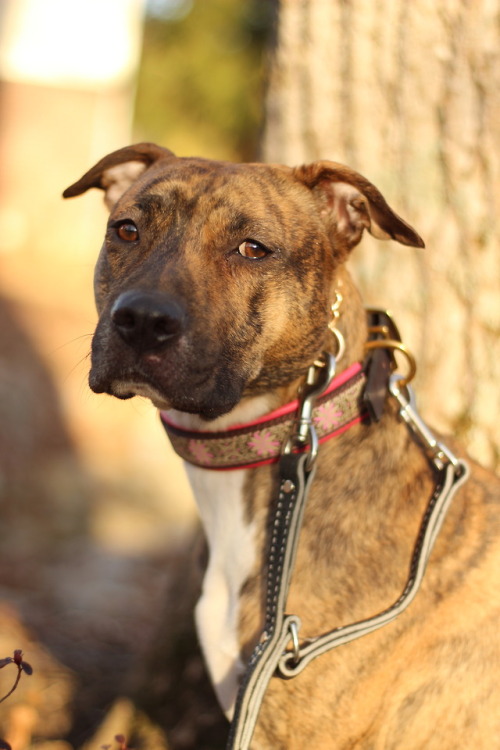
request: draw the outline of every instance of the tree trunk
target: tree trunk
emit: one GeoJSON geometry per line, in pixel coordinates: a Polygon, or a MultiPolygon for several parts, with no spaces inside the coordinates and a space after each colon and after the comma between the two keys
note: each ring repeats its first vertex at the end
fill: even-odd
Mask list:
{"type": "Polygon", "coordinates": [[[484,463],[500,467],[500,250],[499,246],[500,172],[500,0],[281,0],[276,52],[270,74],[263,148],[264,160],[293,164],[324,158],[344,162],[357,169],[379,187],[392,207],[415,226],[426,242],[426,250],[410,249],[365,238],[350,263],[368,305],[389,308],[394,312],[404,340],[416,354],[419,367],[416,386],[420,409],[432,424],[463,439],[474,456],[484,463]]]}

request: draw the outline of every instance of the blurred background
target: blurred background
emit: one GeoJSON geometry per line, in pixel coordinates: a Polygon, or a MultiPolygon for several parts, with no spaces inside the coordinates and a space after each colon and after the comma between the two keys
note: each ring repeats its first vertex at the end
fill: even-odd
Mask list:
{"type": "MultiPolygon", "coordinates": [[[[81,200],[62,201],[60,192],[107,152],[136,141],[151,140],[166,145],[180,155],[193,154],[239,160],[255,157],[262,120],[263,49],[269,28],[271,4],[222,0],[208,2],[120,0],[58,1],[3,0],[1,20],[0,223],[0,283],[8,319],[2,329],[2,374],[13,368],[1,391],[3,423],[2,451],[26,478],[27,451],[51,452],[56,474],[65,470],[59,463],[60,445],[50,446],[57,428],[60,442],[71,443],[83,469],[109,489],[109,497],[100,500],[91,517],[92,531],[103,544],[137,549],[163,543],[164,525],[141,526],[146,504],[163,517],[166,508],[180,520],[186,511],[182,503],[168,501],[183,481],[177,464],[164,468],[168,449],[152,408],[146,403],[121,404],[94,396],[87,387],[89,340],[96,322],[92,286],[93,268],[102,240],[107,215],[100,191],[93,191],[81,200]],[[3,350],[7,336],[9,347],[27,349],[54,389],[49,395],[27,361],[14,366],[12,351],[4,363],[3,350]],[[138,518],[129,508],[131,528],[124,528],[123,495],[141,498],[138,518]],[[16,446],[35,430],[34,446],[16,446]],[[23,329],[23,347],[18,332],[8,334],[9,323],[23,329]]],[[[74,514],[74,505],[63,500],[57,512],[74,514]]],[[[37,471],[38,460],[30,460],[30,473],[37,471]]],[[[42,475],[47,473],[48,457],[43,457],[42,475]]]]}
{"type": "MultiPolygon", "coordinates": [[[[113,701],[123,695],[131,668],[162,623],[180,572],[188,570],[196,515],[180,462],[171,452],[152,406],[143,401],[120,402],[90,393],[87,383],[90,338],[96,321],[92,292],[93,269],[107,217],[99,190],[69,201],[61,200],[61,192],[106,153],[136,141],[155,141],[179,154],[234,160],[260,159],[292,164],[324,158],[345,162],[364,173],[426,240],[425,252],[365,239],[351,263],[368,304],[392,309],[406,343],[415,353],[420,367],[416,387],[423,413],[434,425],[461,438],[476,458],[493,468],[500,466],[500,345],[500,257],[498,236],[500,185],[500,0],[379,0],[53,0],[0,0],[0,659],[21,647],[39,669],[0,708],[0,734],[16,749],[98,747],[131,722],[135,709],[113,701]],[[93,733],[111,716],[102,736],[93,733]]],[[[221,747],[210,703],[195,733],[193,716],[155,719],[174,728],[150,747],[221,747]]],[[[192,687],[198,683],[199,661],[182,673],[192,687]]],[[[0,696],[9,689],[7,669],[0,672],[0,696]]]]}

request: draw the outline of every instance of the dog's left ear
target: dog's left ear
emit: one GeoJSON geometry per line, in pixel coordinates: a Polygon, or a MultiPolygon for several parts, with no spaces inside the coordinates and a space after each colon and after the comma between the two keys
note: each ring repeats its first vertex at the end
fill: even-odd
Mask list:
{"type": "Polygon", "coordinates": [[[294,176],[312,190],[320,202],[322,214],[332,222],[334,230],[346,244],[349,250],[358,244],[365,228],[377,239],[393,239],[403,244],[423,248],[424,242],[414,229],[397,215],[389,206],[377,188],[359,173],[339,163],[327,161],[320,161],[293,169],[294,176]]]}

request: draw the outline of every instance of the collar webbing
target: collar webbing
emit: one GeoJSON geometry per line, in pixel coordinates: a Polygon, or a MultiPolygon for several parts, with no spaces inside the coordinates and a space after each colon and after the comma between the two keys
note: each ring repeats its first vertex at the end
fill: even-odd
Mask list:
{"type": "MultiPolygon", "coordinates": [[[[174,423],[166,412],[160,412],[160,417],[174,449],[183,459],[200,467],[219,470],[254,467],[278,461],[282,447],[293,427],[300,403],[296,400],[258,420],[231,428],[223,432],[191,431],[180,427],[174,423]]],[[[341,434],[368,416],[362,399],[366,380],[361,364],[356,363],[332,380],[327,390],[318,400],[313,411],[313,422],[320,443],[341,434]]]]}

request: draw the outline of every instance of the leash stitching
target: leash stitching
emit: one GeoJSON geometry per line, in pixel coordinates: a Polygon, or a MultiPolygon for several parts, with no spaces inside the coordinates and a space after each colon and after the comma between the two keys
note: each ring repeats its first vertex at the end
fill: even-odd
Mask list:
{"type": "Polygon", "coordinates": [[[227,748],[246,748],[251,740],[261,703],[269,681],[275,671],[277,663],[289,639],[289,624],[294,622],[300,625],[300,620],[295,616],[286,616],[284,612],[291,574],[293,567],[308,487],[314,476],[314,471],[306,472],[307,455],[286,454],[282,457],[280,486],[271,535],[271,550],[266,581],[266,610],[264,631],[250,658],[244,678],[239,690],[227,748]]]}

